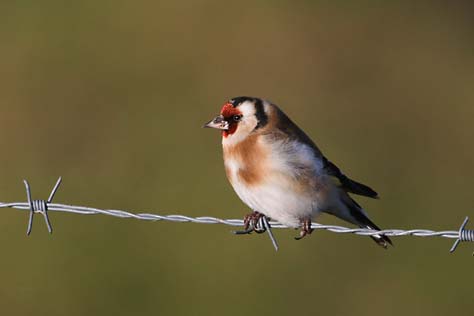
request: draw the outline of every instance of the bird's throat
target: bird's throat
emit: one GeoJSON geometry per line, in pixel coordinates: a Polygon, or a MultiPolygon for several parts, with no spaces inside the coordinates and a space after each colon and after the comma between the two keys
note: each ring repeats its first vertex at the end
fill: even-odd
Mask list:
{"type": "Polygon", "coordinates": [[[228,130],[224,130],[222,131],[222,135],[225,139],[226,138],[231,135],[235,133],[237,129],[238,125],[239,124],[233,123],[231,123],[228,130]]]}

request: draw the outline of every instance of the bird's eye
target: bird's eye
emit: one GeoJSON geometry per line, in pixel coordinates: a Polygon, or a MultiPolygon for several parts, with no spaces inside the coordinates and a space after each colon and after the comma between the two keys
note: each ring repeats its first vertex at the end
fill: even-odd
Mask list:
{"type": "Polygon", "coordinates": [[[241,120],[242,116],[243,115],[234,115],[233,117],[233,121],[237,122],[241,120]]]}

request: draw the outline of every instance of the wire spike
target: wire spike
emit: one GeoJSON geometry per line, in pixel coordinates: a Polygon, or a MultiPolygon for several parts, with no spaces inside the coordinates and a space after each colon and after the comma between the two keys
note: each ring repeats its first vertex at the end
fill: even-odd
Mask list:
{"type": "Polygon", "coordinates": [[[278,244],[272,232],[271,227],[266,216],[263,216],[262,219],[263,224],[266,230],[267,231],[270,238],[275,249],[276,252],[277,250],[278,252],[279,248],[278,244]]]}
{"type": "Polygon", "coordinates": [[[28,203],[30,207],[29,217],[27,229],[27,235],[29,236],[32,230],[33,221],[34,215],[34,211],[33,202],[31,196],[31,190],[29,184],[27,180],[23,180],[26,190],[28,203]]]}
{"type": "MultiPolygon", "coordinates": [[[[466,216],[458,232],[458,237],[454,243],[450,250],[450,253],[453,253],[457,248],[460,242],[468,241],[473,242],[474,242],[474,230],[466,230],[465,228],[469,220],[469,216],[466,216]]],[[[474,257],[474,252],[473,255],[474,257]]]]}
{"type": "Polygon", "coordinates": [[[23,180],[26,190],[28,202],[29,210],[29,218],[27,230],[28,237],[31,233],[33,224],[34,214],[37,213],[41,213],[43,216],[49,233],[51,234],[53,230],[48,214],[48,206],[52,201],[62,181],[62,177],[59,177],[49,196],[48,200],[33,200],[31,196],[31,189],[29,184],[27,180],[23,180]]]}
{"type": "Polygon", "coordinates": [[[54,196],[58,189],[62,181],[62,177],[59,177],[54,187],[53,188],[47,201],[48,203],[52,203],[52,201],[54,197],[54,196]]]}

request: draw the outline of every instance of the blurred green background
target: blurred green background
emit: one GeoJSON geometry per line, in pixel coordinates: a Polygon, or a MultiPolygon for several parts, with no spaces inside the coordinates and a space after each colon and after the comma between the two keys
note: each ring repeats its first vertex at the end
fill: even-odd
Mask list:
{"type": "MultiPolygon", "coordinates": [[[[261,96],[281,106],[347,174],[376,188],[383,199],[376,201],[358,198],[379,225],[386,228],[457,229],[466,214],[474,217],[474,149],[471,143],[474,135],[474,7],[470,1],[460,2],[316,1],[1,1],[0,6],[0,149],[0,201],[25,201],[22,178],[30,179],[34,198],[45,198],[59,175],[65,177],[56,202],[164,214],[240,218],[249,211],[236,196],[225,178],[218,132],[201,129],[202,124],[213,117],[227,99],[240,95],[261,96]]],[[[51,213],[54,234],[49,236],[39,215],[31,237],[25,237],[27,212],[3,209],[0,224],[1,253],[0,304],[3,315],[294,315],[439,315],[468,313],[474,309],[472,244],[463,244],[453,256],[448,254],[452,239],[394,238],[395,247],[385,251],[365,237],[319,232],[300,242],[293,241],[296,231],[276,230],[281,250],[276,254],[266,235],[233,236],[228,226],[147,222],[109,217],[51,213]]],[[[343,224],[326,215],[319,222],[343,224]]]]}

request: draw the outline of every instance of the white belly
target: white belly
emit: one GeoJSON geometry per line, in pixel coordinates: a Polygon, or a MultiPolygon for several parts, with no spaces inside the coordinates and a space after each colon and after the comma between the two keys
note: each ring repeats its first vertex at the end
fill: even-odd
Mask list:
{"type": "Polygon", "coordinates": [[[306,145],[295,142],[269,140],[260,137],[256,143],[247,144],[246,150],[230,150],[224,143],[225,164],[228,177],[234,189],[242,201],[255,211],[263,214],[270,218],[290,227],[299,227],[302,221],[312,218],[328,207],[328,197],[332,192],[325,184],[324,176],[320,178],[322,166],[322,161],[316,158],[312,149],[306,145]],[[248,175],[245,171],[254,173],[255,178],[248,179],[248,175]],[[251,153],[254,160],[247,159],[251,153]],[[247,178],[240,178],[247,175],[247,178]]]}
{"type": "Polygon", "coordinates": [[[302,220],[314,217],[318,213],[318,206],[314,195],[305,194],[291,188],[291,184],[280,177],[270,174],[265,179],[261,184],[250,186],[246,184],[239,178],[236,166],[231,163],[226,165],[230,168],[231,177],[230,181],[234,189],[241,200],[245,203],[253,210],[263,214],[270,218],[290,227],[299,227],[302,220]]]}

